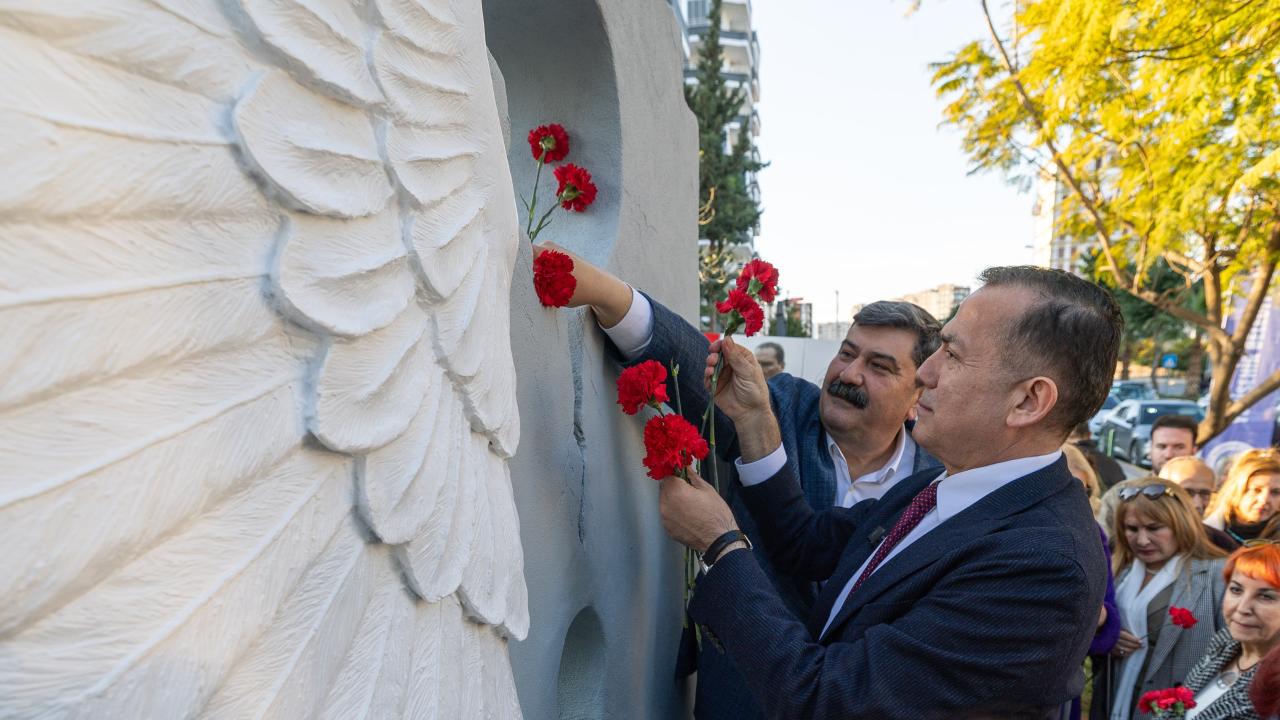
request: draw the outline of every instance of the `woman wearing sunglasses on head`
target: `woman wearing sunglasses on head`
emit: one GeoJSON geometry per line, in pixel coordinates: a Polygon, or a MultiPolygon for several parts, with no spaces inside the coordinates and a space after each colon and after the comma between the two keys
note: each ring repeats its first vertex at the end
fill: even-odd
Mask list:
{"type": "Polygon", "coordinates": [[[1198,720],[1256,720],[1261,717],[1270,717],[1277,711],[1276,688],[1258,686],[1257,681],[1277,676],[1273,669],[1259,670],[1261,661],[1280,645],[1280,546],[1270,541],[1255,540],[1236,551],[1227,560],[1222,574],[1228,583],[1222,602],[1222,613],[1227,625],[1213,639],[1204,656],[1187,675],[1184,685],[1195,694],[1196,707],[1187,713],[1187,718],[1198,720]],[[1265,716],[1257,711],[1251,692],[1264,709],[1265,716]]]}
{"type": "Polygon", "coordinates": [[[1239,542],[1265,537],[1274,532],[1277,523],[1270,523],[1280,510],[1280,452],[1270,448],[1245,451],[1232,463],[1223,483],[1207,511],[1205,523],[1226,532],[1239,542]]]}
{"type": "Polygon", "coordinates": [[[1138,711],[1137,701],[1144,692],[1167,688],[1183,680],[1208,647],[1223,622],[1220,609],[1225,585],[1221,573],[1225,553],[1211,544],[1189,497],[1178,484],[1151,477],[1121,490],[1113,534],[1116,599],[1122,629],[1106,672],[1111,688],[1093,701],[1104,708],[1090,716],[1127,720],[1151,717],[1138,711]],[[1173,622],[1184,618],[1187,610],[1197,621],[1188,628],[1173,622]]]}

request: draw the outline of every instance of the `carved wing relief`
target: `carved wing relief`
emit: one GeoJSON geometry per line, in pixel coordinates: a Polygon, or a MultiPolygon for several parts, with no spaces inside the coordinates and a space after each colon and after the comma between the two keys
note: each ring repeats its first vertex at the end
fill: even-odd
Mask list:
{"type": "Polygon", "coordinates": [[[0,0],[0,165],[0,328],[0,546],[0,717],[519,717],[505,642],[529,630],[522,557],[508,465],[520,437],[507,301],[519,235],[478,0],[0,0]]]}

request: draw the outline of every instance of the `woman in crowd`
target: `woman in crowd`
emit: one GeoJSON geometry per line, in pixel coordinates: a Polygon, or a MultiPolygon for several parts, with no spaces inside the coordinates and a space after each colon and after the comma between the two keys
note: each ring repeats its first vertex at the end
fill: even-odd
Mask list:
{"type": "MultiPolygon", "coordinates": [[[[1109,653],[1116,643],[1120,630],[1120,624],[1115,602],[1113,575],[1108,563],[1107,585],[1095,635],[1089,649],[1089,660],[1094,677],[1100,677],[1110,662],[1109,653]]],[[[1084,485],[1095,514],[1098,510],[1100,501],[1100,485],[1098,475],[1082,451],[1069,443],[1061,447],[1071,474],[1084,485]]],[[[1106,558],[1110,558],[1111,551],[1106,535],[1099,526],[1100,548],[1106,558]]],[[[1081,707],[1080,698],[1072,700],[1070,719],[1075,720],[1080,717],[1081,707]]]]}
{"type": "Polygon", "coordinates": [[[1254,541],[1234,552],[1227,560],[1223,572],[1227,585],[1221,605],[1226,627],[1215,636],[1203,657],[1188,674],[1183,684],[1195,694],[1196,707],[1187,713],[1187,718],[1197,720],[1254,720],[1268,717],[1276,712],[1277,688],[1257,684],[1255,680],[1277,673],[1275,668],[1259,668],[1264,657],[1273,662],[1280,643],[1280,545],[1266,541],[1254,541]],[[1251,698],[1251,690],[1258,696],[1258,705],[1251,698]]]}
{"type": "Polygon", "coordinates": [[[1137,701],[1144,692],[1171,687],[1184,679],[1224,623],[1220,611],[1224,587],[1221,571],[1225,553],[1211,544],[1189,497],[1178,484],[1150,477],[1122,489],[1113,529],[1116,600],[1122,629],[1112,653],[1113,662],[1106,678],[1112,687],[1093,702],[1107,707],[1103,716],[1116,720],[1150,717],[1137,711],[1137,701]],[[1185,621],[1187,611],[1196,622],[1185,621]]]}
{"type": "Polygon", "coordinates": [[[1205,524],[1225,531],[1237,541],[1242,543],[1262,536],[1269,522],[1280,508],[1280,452],[1271,448],[1250,450],[1240,454],[1231,465],[1221,487],[1208,510],[1205,524]]]}

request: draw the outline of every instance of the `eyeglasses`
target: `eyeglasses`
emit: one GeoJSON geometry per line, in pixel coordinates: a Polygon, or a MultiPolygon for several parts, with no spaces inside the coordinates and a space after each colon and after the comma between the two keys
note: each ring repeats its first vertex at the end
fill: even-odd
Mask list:
{"type": "Polygon", "coordinates": [[[1173,495],[1172,488],[1162,484],[1151,484],[1140,487],[1135,487],[1131,486],[1120,489],[1118,495],[1122,502],[1131,500],[1141,494],[1149,499],[1154,500],[1166,495],[1173,495]]]}
{"type": "Polygon", "coordinates": [[[1253,548],[1271,545],[1280,545],[1280,540],[1259,538],[1243,541],[1242,546],[1246,548],[1253,548]]]}

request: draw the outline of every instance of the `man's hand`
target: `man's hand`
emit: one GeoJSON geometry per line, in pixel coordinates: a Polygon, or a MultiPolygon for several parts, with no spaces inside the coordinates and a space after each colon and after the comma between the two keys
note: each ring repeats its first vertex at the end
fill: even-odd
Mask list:
{"type": "Polygon", "coordinates": [[[574,268],[573,274],[577,284],[573,295],[568,304],[569,308],[590,305],[601,327],[610,328],[619,323],[630,308],[632,297],[632,290],[625,282],[574,254],[552,243],[532,245],[535,258],[543,252],[553,250],[566,254],[573,260],[574,268]]]}
{"type": "Polygon", "coordinates": [[[715,366],[722,356],[725,360],[719,378],[714,399],[716,406],[733,421],[738,436],[742,460],[747,463],[757,460],[776,450],[781,444],[780,430],[772,412],[768,385],[758,361],[750,350],[737,344],[730,336],[711,344],[704,372],[704,382],[708,388],[715,366]]]}
{"type": "Polygon", "coordinates": [[[729,507],[712,486],[689,470],[693,485],[678,477],[668,477],[660,482],[660,511],[664,528],[669,536],[701,554],[707,550],[711,543],[726,532],[737,529],[737,523],[729,507]]]}

